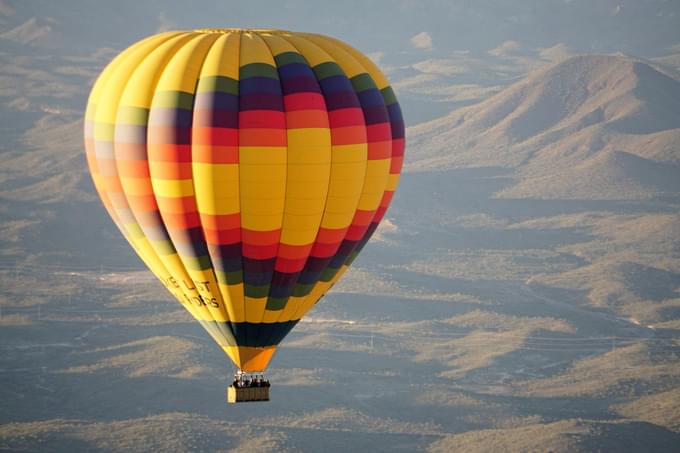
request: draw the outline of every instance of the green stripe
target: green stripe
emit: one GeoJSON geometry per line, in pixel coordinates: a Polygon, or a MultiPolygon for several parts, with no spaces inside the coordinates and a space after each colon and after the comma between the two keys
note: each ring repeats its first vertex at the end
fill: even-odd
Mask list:
{"type": "Polygon", "coordinates": [[[286,306],[288,299],[286,298],[268,298],[266,305],[266,309],[269,310],[282,310],[286,306]]]}
{"type": "Polygon", "coordinates": [[[296,52],[284,52],[279,54],[274,57],[276,64],[279,67],[288,64],[295,63],[308,64],[304,57],[300,54],[296,52]]]}
{"type": "Polygon", "coordinates": [[[220,284],[233,285],[237,285],[243,283],[243,274],[242,270],[230,272],[226,272],[215,270],[215,272],[217,279],[220,284]]]}
{"type": "Polygon", "coordinates": [[[350,80],[352,84],[355,91],[360,92],[370,89],[377,89],[376,85],[368,73],[363,73],[358,75],[351,78],[350,80]]]}
{"type": "Polygon", "coordinates": [[[312,290],[314,286],[314,284],[308,284],[304,285],[299,283],[295,285],[292,296],[297,297],[302,297],[308,295],[312,290]]]}
{"type": "Polygon", "coordinates": [[[244,284],[244,294],[246,297],[257,298],[262,298],[266,297],[269,293],[270,285],[259,286],[244,284]]]}
{"type": "Polygon", "coordinates": [[[265,63],[252,63],[244,66],[240,67],[240,71],[239,76],[241,80],[252,77],[266,77],[279,80],[278,73],[275,67],[265,63]]]}
{"type": "Polygon", "coordinates": [[[345,264],[346,266],[350,266],[357,257],[359,255],[360,251],[354,250],[354,252],[353,250],[347,259],[346,258],[345,264]]]}
{"type": "Polygon", "coordinates": [[[152,105],[152,108],[179,108],[189,110],[193,109],[194,94],[180,91],[159,91],[154,94],[152,105]]]}
{"type": "Polygon", "coordinates": [[[198,257],[194,257],[182,255],[181,259],[185,266],[189,270],[197,270],[195,271],[211,269],[212,268],[212,264],[209,256],[206,255],[198,257]]]}
{"type": "Polygon", "coordinates": [[[327,282],[331,281],[336,274],[340,270],[336,268],[331,268],[329,267],[324,270],[320,278],[320,281],[327,282]]]}
{"type": "Polygon", "coordinates": [[[155,251],[156,250],[158,254],[163,255],[171,255],[177,253],[172,242],[168,241],[150,241],[155,251]]]}
{"type": "Polygon", "coordinates": [[[197,92],[222,92],[237,95],[239,94],[239,85],[238,80],[224,76],[211,76],[209,77],[204,77],[199,79],[197,88],[197,92]]]}
{"type": "Polygon", "coordinates": [[[120,106],[117,113],[117,124],[136,125],[141,125],[146,126],[148,123],[149,109],[137,107],[129,106],[120,106]]]}
{"type": "Polygon", "coordinates": [[[394,92],[390,85],[381,90],[381,93],[383,97],[386,106],[389,105],[398,103],[394,92]]]}
{"type": "Polygon", "coordinates": [[[345,75],[345,74],[337,63],[333,62],[327,62],[314,66],[313,70],[318,80],[322,80],[326,78],[334,76],[345,75]]]}

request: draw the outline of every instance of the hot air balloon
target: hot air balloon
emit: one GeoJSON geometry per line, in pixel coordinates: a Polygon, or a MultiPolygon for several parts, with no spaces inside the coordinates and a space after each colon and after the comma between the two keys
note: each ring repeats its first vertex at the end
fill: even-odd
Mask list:
{"type": "Polygon", "coordinates": [[[340,278],[375,231],[391,201],[400,176],[404,150],[404,125],[399,105],[386,78],[369,58],[341,41],[323,35],[276,30],[208,29],[161,33],[142,40],[122,52],[102,72],[93,87],[87,104],[84,131],[87,160],[94,185],[111,218],[145,264],[223,349],[239,370],[238,380],[247,373],[263,373],[279,343],[295,325],[340,278]]]}

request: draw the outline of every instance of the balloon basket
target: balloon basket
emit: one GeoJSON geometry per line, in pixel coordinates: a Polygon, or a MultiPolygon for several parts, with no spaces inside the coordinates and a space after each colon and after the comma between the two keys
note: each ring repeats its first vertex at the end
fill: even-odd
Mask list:
{"type": "Polygon", "coordinates": [[[250,375],[239,371],[234,377],[234,381],[227,389],[227,403],[269,401],[269,393],[270,385],[269,381],[265,379],[263,375],[250,375]]]}

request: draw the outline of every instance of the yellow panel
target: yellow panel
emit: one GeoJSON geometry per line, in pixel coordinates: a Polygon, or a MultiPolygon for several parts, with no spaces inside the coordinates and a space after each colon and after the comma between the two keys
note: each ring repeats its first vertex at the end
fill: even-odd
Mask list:
{"type": "Polygon", "coordinates": [[[241,283],[237,285],[231,285],[219,284],[219,288],[222,295],[229,308],[229,314],[232,322],[245,322],[244,291],[244,285],[241,283]]]}
{"type": "Polygon", "coordinates": [[[261,348],[255,347],[231,346],[223,347],[223,348],[228,356],[232,358],[232,359],[239,369],[245,372],[255,373],[259,373],[265,370],[272,357],[276,350],[274,346],[261,348]]]}
{"type": "Polygon", "coordinates": [[[292,34],[286,33],[279,35],[295,46],[298,52],[304,56],[310,66],[314,67],[322,63],[334,61],[329,55],[320,48],[308,40],[292,34]]]}
{"type": "Polygon", "coordinates": [[[372,210],[377,209],[381,198],[386,186],[389,173],[390,159],[383,159],[381,160],[371,160],[367,161],[367,168],[363,191],[362,195],[359,201],[358,209],[365,210],[372,210]]]}
{"type": "Polygon", "coordinates": [[[350,220],[352,218],[357,207],[358,202],[360,193],[355,195],[346,197],[329,197],[328,202],[329,207],[325,208],[327,213],[340,214],[349,215],[350,220]]]}
{"type": "Polygon", "coordinates": [[[314,242],[318,232],[318,228],[316,228],[305,230],[294,230],[288,227],[287,227],[282,231],[280,243],[284,244],[298,246],[308,245],[314,242]]]}
{"type": "Polygon", "coordinates": [[[243,218],[253,216],[274,217],[276,216],[281,217],[283,213],[285,199],[284,197],[273,199],[263,198],[247,197],[242,195],[241,200],[243,218]]]}
{"type": "Polygon", "coordinates": [[[339,182],[341,181],[350,184],[354,184],[358,181],[363,181],[366,170],[366,160],[356,162],[339,162],[333,161],[333,181],[339,182]]]}
{"type": "MultiPolygon", "coordinates": [[[[240,211],[240,197],[209,197],[197,195],[198,201],[197,205],[199,213],[210,215],[220,215],[235,214],[240,211]]],[[[197,194],[201,194],[200,193],[197,189],[197,194]]]]}
{"type": "MultiPolygon", "coordinates": [[[[331,142],[330,130],[326,128],[299,128],[295,129],[287,129],[287,143],[289,151],[293,150],[297,152],[298,149],[310,149],[314,150],[321,146],[324,147],[329,147],[331,142]]],[[[330,158],[330,151],[321,155],[327,156],[328,161],[330,158]]],[[[324,112],[319,111],[318,115],[324,115],[324,112]]],[[[305,162],[313,162],[308,159],[305,159],[305,162]]]]}
{"type": "Polygon", "coordinates": [[[242,67],[249,64],[256,63],[265,63],[270,65],[276,67],[273,57],[264,41],[255,33],[247,32],[243,32],[241,35],[240,65],[242,67]]]}
{"type": "Polygon", "coordinates": [[[249,165],[275,166],[280,165],[286,165],[287,161],[287,147],[253,147],[239,146],[239,158],[240,166],[249,165]]]}
{"type": "Polygon", "coordinates": [[[329,198],[342,197],[340,198],[355,197],[358,203],[358,197],[362,194],[365,177],[359,180],[333,179],[331,182],[329,194],[329,198]]]}
{"type": "MultiPolygon", "coordinates": [[[[239,178],[239,168],[238,164],[219,164],[194,162],[192,165],[192,172],[197,186],[204,182],[211,184],[216,183],[238,182],[239,178]]],[[[223,194],[223,190],[230,190],[232,187],[226,184],[220,184],[220,193],[223,194]]],[[[238,186],[233,186],[235,195],[237,192],[238,186]]]]}
{"type": "Polygon", "coordinates": [[[156,85],[165,67],[177,51],[188,42],[198,36],[193,33],[185,33],[177,36],[165,42],[156,48],[137,68],[127,84],[123,94],[120,99],[120,105],[128,107],[150,108],[156,85]]]}
{"type": "Polygon", "coordinates": [[[269,33],[261,33],[259,37],[263,38],[270,50],[271,54],[275,56],[285,52],[298,52],[291,44],[280,37],[269,33]]]}
{"type": "Polygon", "coordinates": [[[176,53],[163,71],[162,75],[156,87],[156,92],[175,91],[181,91],[187,93],[194,93],[202,63],[210,47],[219,36],[215,34],[199,34],[180,49],[176,53]]]}
{"type": "Polygon", "coordinates": [[[246,322],[255,323],[260,323],[262,319],[264,310],[266,305],[267,298],[250,298],[252,297],[244,297],[245,311],[245,316],[246,322]]]}
{"type": "MultiPolygon", "coordinates": [[[[291,201],[304,200],[318,200],[318,201],[322,207],[328,190],[328,176],[325,181],[312,181],[308,182],[297,180],[289,180],[286,189],[286,199],[291,201]]],[[[329,172],[328,167],[325,172],[328,175],[329,172]]]]}
{"type": "Polygon", "coordinates": [[[239,80],[239,72],[240,32],[233,32],[220,35],[211,48],[205,59],[201,72],[200,77],[224,76],[229,77],[235,80],[239,80]]]}
{"type": "Polygon", "coordinates": [[[334,38],[325,36],[325,40],[331,41],[351,55],[362,65],[369,74],[375,83],[378,89],[381,90],[390,84],[384,75],[372,61],[368,57],[347,44],[334,38]]]}
{"type": "Polygon", "coordinates": [[[390,173],[388,177],[388,181],[385,190],[390,191],[395,191],[398,185],[400,179],[400,175],[399,173],[395,174],[390,173]]]}
{"type": "Polygon", "coordinates": [[[290,321],[297,311],[299,306],[303,301],[305,297],[299,297],[291,296],[288,300],[285,306],[281,311],[277,322],[285,322],[290,321]]]}
{"type": "MultiPolygon", "coordinates": [[[[168,32],[152,36],[141,41],[131,46],[119,54],[102,72],[95,83],[90,93],[88,100],[88,104],[85,116],[86,120],[95,120],[95,110],[103,92],[107,93],[111,99],[116,95],[108,91],[112,89],[108,83],[110,78],[115,74],[119,77],[129,77],[130,74],[149,53],[165,41],[178,35],[178,32],[168,32]],[[107,86],[106,90],[102,89],[107,86]]],[[[114,87],[120,84],[113,83],[114,87]]]]}
{"type": "Polygon", "coordinates": [[[318,230],[318,224],[320,221],[322,211],[306,215],[299,215],[287,213],[285,219],[286,223],[284,226],[284,231],[289,228],[296,231],[313,230],[318,230]]]}
{"type": "Polygon", "coordinates": [[[289,196],[287,198],[286,206],[284,210],[287,213],[301,215],[310,215],[316,213],[322,213],[323,211],[325,199],[320,199],[317,197],[302,199],[296,198],[294,203],[287,203],[292,200],[289,196]]]}
{"type": "Polygon", "coordinates": [[[366,71],[355,58],[333,42],[324,37],[317,35],[305,33],[298,34],[310,41],[322,49],[334,60],[338,63],[349,79],[355,76],[366,72],[366,71]]]}
{"type": "Polygon", "coordinates": [[[254,215],[250,214],[248,215],[242,214],[241,219],[241,224],[242,228],[254,231],[271,231],[281,229],[282,214],[275,213],[271,215],[254,215]]]}
{"type": "Polygon", "coordinates": [[[365,162],[367,158],[367,143],[360,143],[362,144],[338,145],[333,145],[332,149],[333,153],[333,166],[337,163],[354,162],[365,162]]]}
{"type": "MultiPolygon", "coordinates": [[[[256,181],[254,179],[255,172],[248,174],[249,178],[244,178],[240,184],[241,191],[246,194],[248,199],[277,199],[284,198],[286,193],[285,180],[285,168],[277,168],[278,177],[273,177],[269,180],[261,181],[262,180],[256,181]]],[[[251,169],[243,169],[244,172],[253,170],[251,169]]]]}
{"type": "Polygon", "coordinates": [[[289,164],[287,168],[287,179],[293,181],[323,182],[327,181],[329,177],[329,162],[325,162],[320,164],[311,164],[299,165],[289,164]]]}
{"type": "Polygon", "coordinates": [[[174,198],[180,198],[194,195],[193,180],[189,179],[183,180],[174,180],[156,179],[152,178],[151,181],[154,192],[157,197],[174,198]]]}

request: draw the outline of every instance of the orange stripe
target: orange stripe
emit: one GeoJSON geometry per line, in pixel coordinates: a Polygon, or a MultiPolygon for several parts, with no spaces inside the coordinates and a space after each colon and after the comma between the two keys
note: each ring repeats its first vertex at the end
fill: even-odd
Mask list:
{"type": "Polygon", "coordinates": [[[242,239],[244,243],[255,244],[278,244],[281,232],[280,229],[268,231],[254,231],[246,229],[242,229],[242,239]]]}
{"type": "Polygon", "coordinates": [[[240,228],[240,223],[241,219],[240,213],[221,215],[201,214],[201,220],[203,225],[205,229],[220,230],[225,230],[237,228],[240,228]]]}
{"type": "Polygon", "coordinates": [[[325,110],[299,110],[297,111],[286,112],[286,120],[288,129],[305,128],[329,128],[328,118],[325,110]]]}
{"type": "Polygon", "coordinates": [[[118,159],[117,162],[118,167],[118,171],[121,177],[142,178],[148,178],[150,177],[148,165],[147,161],[133,160],[122,160],[118,159]]]}
{"type": "Polygon", "coordinates": [[[176,213],[192,213],[197,212],[197,208],[194,196],[190,196],[188,197],[175,198],[157,197],[159,209],[163,212],[176,213]]]}
{"type": "Polygon", "coordinates": [[[320,228],[317,235],[316,242],[317,243],[334,244],[339,242],[346,236],[347,228],[334,229],[320,228]]]}
{"type": "Polygon", "coordinates": [[[179,180],[192,179],[192,165],[188,162],[171,162],[153,161],[150,165],[150,169],[154,179],[179,180]]]}
{"type": "Polygon", "coordinates": [[[135,196],[127,195],[128,202],[133,211],[153,211],[158,210],[158,206],[154,195],[139,196],[135,196]]]}
{"type": "Polygon", "coordinates": [[[341,145],[367,143],[366,130],[365,126],[349,126],[347,127],[332,128],[331,131],[332,145],[341,145]]]}
{"type": "Polygon", "coordinates": [[[287,142],[287,135],[285,129],[252,128],[250,129],[239,129],[239,146],[286,146],[287,142]]]}
{"type": "Polygon", "coordinates": [[[238,142],[238,129],[210,127],[194,127],[192,130],[192,142],[195,144],[200,144],[220,146],[235,146],[238,142]]]}
{"type": "Polygon", "coordinates": [[[369,211],[361,210],[357,210],[352,221],[352,226],[359,225],[368,225],[372,219],[375,213],[375,210],[369,211]]]}
{"type": "Polygon", "coordinates": [[[311,244],[300,246],[288,245],[283,243],[279,245],[278,252],[278,257],[284,259],[290,260],[294,260],[305,259],[309,254],[312,248],[313,244],[311,244]]]}
{"type": "Polygon", "coordinates": [[[194,143],[192,150],[192,161],[198,163],[224,163],[226,164],[239,162],[238,146],[198,145],[194,143]]]}
{"type": "Polygon", "coordinates": [[[389,158],[391,157],[392,149],[392,144],[391,139],[390,141],[376,142],[369,142],[368,147],[367,160],[377,160],[389,158]]]}

